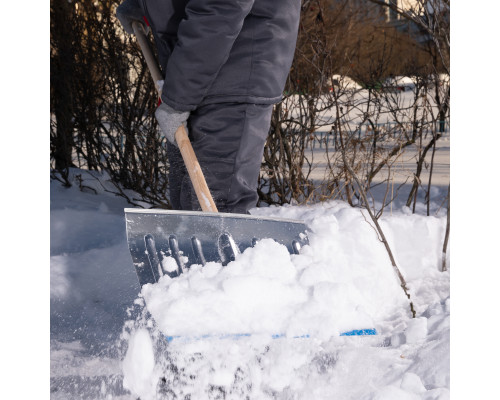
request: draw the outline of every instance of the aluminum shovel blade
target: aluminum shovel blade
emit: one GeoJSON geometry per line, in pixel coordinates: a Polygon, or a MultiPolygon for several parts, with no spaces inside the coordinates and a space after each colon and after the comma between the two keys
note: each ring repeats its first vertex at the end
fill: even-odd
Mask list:
{"type": "Polygon", "coordinates": [[[211,261],[220,262],[225,266],[248,247],[253,247],[259,239],[270,238],[286,246],[290,254],[298,254],[302,246],[308,244],[306,225],[302,221],[237,214],[149,209],[134,209],[126,208],[125,213],[128,245],[141,287],[149,283],[155,283],[165,274],[175,278],[192,264],[204,264],[211,261]]]}

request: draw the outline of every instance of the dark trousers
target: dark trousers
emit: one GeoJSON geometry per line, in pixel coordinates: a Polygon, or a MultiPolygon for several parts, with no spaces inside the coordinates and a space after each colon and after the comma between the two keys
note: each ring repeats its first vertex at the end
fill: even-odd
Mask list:
{"type": "MultiPolygon", "coordinates": [[[[256,191],[265,142],[268,134],[272,109],[272,105],[237,103],[220,103],[201,106],[190,114],[188,122],[189,135],[195,152],[215,203],[220,212],[237,213],[246,213],[251,208],[256,206],[258,196],[256,191]]],[[[169,186],[171,203],[175,210],[201,210],[178,148],[169,144],[167,150],[170,163],[169,186]]]]}

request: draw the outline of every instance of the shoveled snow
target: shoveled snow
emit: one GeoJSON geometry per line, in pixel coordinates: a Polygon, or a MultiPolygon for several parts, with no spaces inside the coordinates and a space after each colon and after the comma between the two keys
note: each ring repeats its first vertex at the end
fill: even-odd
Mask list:
{"type": "MultiPolygon", "coordinates": [[[[290,255],[285,247],[269,239],[262,240],[224,268],[221,264],[211,263],[204,267],[197,265],[178,278],[163,277],[158,284],[146,286],[142,292],[148,309],[161,331],[173,336],[178,335],[257,334],[297,336],[308,335],[325,339],[349,330],[376,328],[376,321],[399,309],[409,309],[407,300],[397,281],[384,248],[378,240],[374,230],[366,221],[362,212],[343,203],[334,202],[314,207],[282,208],[284,217],[304,219],[310,228],[310,246],[305,246],[300,255],[290,255]],[[385,282],[383,291],[376,285],[376,281],[385,282]],[[351,226],[348,231],[342,226],[351,226]]],[[[438,236],[442,234],[442,219],[434,218],[426,223],[425,240],[415,249],[433,255],[436,261],[440,253],[438,236]]],[[[435,269],[436,265],[424,259],[424,268],[435,269]]],[[[408,263],[407,268],[422,268],[421,262],[417,267],[408,263]]]]}

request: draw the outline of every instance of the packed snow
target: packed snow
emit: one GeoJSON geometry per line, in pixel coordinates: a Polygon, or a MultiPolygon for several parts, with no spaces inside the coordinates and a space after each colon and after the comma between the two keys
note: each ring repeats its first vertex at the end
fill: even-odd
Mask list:
{"type": "Polygon", "coordinates": [[[307,223],[310,245],[303,247],[301,255],[290,255],[285,247],[269,239],[263,239],[226,266],[211,262],[204,267],[195,264],[179,278],[162,277],[158,283],[140,289],[127,247],[123,209],[130,206],[125,200],[112,194],[104,176],[93,177],[84,171],[73,170],[75,186],[66,189],[54,180],[51,185],[51,398],[122,399],[190,398],[195,399],[448,399],[450,386],[450,274],[440,271],[446,216],[441,204],[447,188],[437,188],[432,217],[414,214],[404,207],[395,207],[381,217],[381,224],[394,252],[398,265],[406,279],[417,315],[412,319],[409,304],[366,212],[340,201],[312,205],[257,208],[252,214],[303,220],[307,223]],[[340,336],[343,332],[375,328],[377,336],[340,336]]]}

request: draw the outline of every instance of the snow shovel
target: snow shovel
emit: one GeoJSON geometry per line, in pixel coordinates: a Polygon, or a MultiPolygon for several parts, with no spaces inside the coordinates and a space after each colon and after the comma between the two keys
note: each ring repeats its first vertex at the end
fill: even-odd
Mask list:
{"type": "MultiPolygon", "coordinates": [[[[175,211],[155,209],[125,209],[127,237],[129,248],[141,287],[149,283],[156,283],[164,274],[173,278],[179,275],[193,264],[204,265],[209,262],[219,262],[226,265],[237,258],[239,254],[249,247],[253,247],[259,239],[270,238],[286,246],[290,254],[298,254],[301,247],[308,243],[306,227],[303,221],[280,219],[240,214],[218,213],[218,212],[184,127],[180,126],[176,132],[175,137],[203,212],[185,211],[175,211]]],[[[138,23],[133,23],[134,31],[159,94],[162,88],[162,76],[152,52],[142,25],[138,23]]]]}

